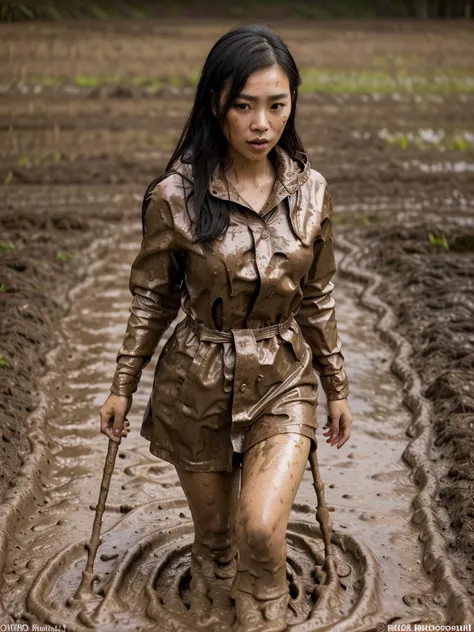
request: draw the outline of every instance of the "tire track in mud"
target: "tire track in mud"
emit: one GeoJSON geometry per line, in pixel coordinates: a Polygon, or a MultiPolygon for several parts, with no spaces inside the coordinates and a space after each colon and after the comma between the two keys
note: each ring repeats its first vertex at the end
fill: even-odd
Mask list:
{"type": "Polygon", "coordinates": [[[432,425],[430,421],[431,406],[429,401],[423,396],[421,380],[410,364],[410,356],[414,353],[410,343],[396,331],[397,321],[393,310],[376,295],[377,289],[382,281],[381,277],[373,271],[365,269],[363,265],[364,249],[359,245],[351,245],[344,237],[339,237],[338,245],[346,253],[338,268],[341,275],[366,285],[359,298],[363,306],[378,314],[377,328],[383,340],[396,350],[390,369],[402,380],[404,393],[403,400],[412,413],[412,420],[406,434],[411,439],[403,453],[403,457],[413,470],[413,479],[419,490],[413,500],[413,512],[412,520],[420,529],[419,538],[423,545],[422,563],[427,573],[433,578],[437,602],[446,605],[449,622],[453,624],[465,624],[474,622],[474,607],[471,597],[456,575],[454,566],[450,559],[446,542],[440,529],[441,522],[436,506],[439,492],[436,474],[430,463],[430,453],[434,444],[432,425]]]}
{"type": "MultiPolygon", "coordinates": [[[[36,412],[36,433],[31,438],[37,455],[26,461],[30,470],[30,488],[23,487],[23,503],[14,510],[17,520],[8,527],[3,603],[12,619],[66,625],[69,630],[85,630],[87,620],[99,630],[144,629],[169,630],[190,629],[189,566],[193,524],[173,466],[150,455],[147,442],[139,436],[140,417],[151,389],[156,358],[144,372],[130,417],[132,432],[121,444],[103,521],[101,546],[96,559],[98,601],[85,607],[70,599],[79,585],[86,558],[84,544],[89,541],[108,440],[99,433],[98,411],[108,392],[131,298],[127,286],[129,268],[140,239],[139,226],[123,224],[110,239],[99,240],[90,248],[95,260],[82,283],[69,293],[70,311],[61,326],[61,343],[48,357],[49,371],[42,381],[42,400],[36,412]]],[[[289,619],[295,632],[329,629],[337,632],[370,630],[379,621],[427,621],[429,613],[438,622],[444,619],[444,605],[431,600],[431,580],[422,572],[416,531],[408,522],[413,491],[409,473],[400,461],[407,415],[399,410],[398,385],[386,368],[384,354],[373,337],[371,320],[355,307],[355,289],[343,281],[338,286],[338,312],[349,365],[353,367],[351,409],[361,422],[350,445],[356,449],[340,457],[320,440],[320,461],[329,504],[340,494],[332,538],[338,562],[338,577],[328,577],[323,567],[323,546],[314,515],[315,499],[310,474],[307,470],[293,509],[288,532],[288,575],[292,596],[289,619]],[[374,506],[374,494],[381,509],[380,516],[374,506]]],[[[317,418],[324,419],[324,406],[320,404],[317,418]]]]}

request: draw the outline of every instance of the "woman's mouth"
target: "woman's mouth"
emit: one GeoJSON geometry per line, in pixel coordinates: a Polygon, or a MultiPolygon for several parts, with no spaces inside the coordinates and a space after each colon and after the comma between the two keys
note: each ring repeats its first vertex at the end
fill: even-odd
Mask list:
{"type": "Polygon", "coordinates": [[[258,142],[254,141],[252,142],[248,142],[248,143],[254,150],[259,151],[265,150],[269,145],[269,141],[258,142]]]}

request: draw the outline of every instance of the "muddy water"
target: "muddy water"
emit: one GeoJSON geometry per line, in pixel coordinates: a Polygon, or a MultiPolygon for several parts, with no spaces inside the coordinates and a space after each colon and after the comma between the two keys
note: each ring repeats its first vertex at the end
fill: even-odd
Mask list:
{"type": "MultiPolygon", "coordinates": [[[[133,430],[120,446],[103,521],[102,540],[95,562],[97,600],[84,605],[73,599],[87,561],[84,545],[90,537],[108,439],[99,433],[99,409],[107,395],[130,303],[127,284],[130,264],[139,246],[139,225],[123,227],[114,240],[99,247],[101,261],[90,268],[87,279],[70,294],[72,307],[61,328],[62,343],[49,357],[50,370],[42,383],[49,404],[44,426],[51,450],[50,470],[41,478],[42,497],[37,497],[34,511],[18,524],[9,549],[3,602],[12,617],[66,625],[68,630],[130,630],[134,629],[183,630],[199,628],[189,588],[189,568],[192,527],[190,513],[173,467],[149,454],[147,442],[139,435],[140,420],[152,385],[154,361],[144,372],[129,419],[133,430]]],[[[401,387],[389,369],[390,352],[374,334],[374,317],[357,307],[357,287],[338,278],[336,293],[340,331],[351,381],[350,405],[354,418],[352,438],[341,450],[327,446],[320,427],[318,431],[320,467],[333,522],[333,543],[338,563],[338,578],[327,577],[322,567],[324,552],[314,513],[316,497],[309,467],[297,496],[288,531],[288,576],[292,596],[288,618],[295,631],[332,630],[370,630],[378,621],[445,621],[442,609],[431,601],[431,583],[421,567],[417,528],[410,523],[414,492],[409,469],[402,460],[409,414],[401,404],[401,387]]],[[[201,627],[211,630],[231,630],[222,623],[212,625],[212,617],[201,627]]],[[[318,411],[321,428],[327,415],[323,402],[318,411]]]]}

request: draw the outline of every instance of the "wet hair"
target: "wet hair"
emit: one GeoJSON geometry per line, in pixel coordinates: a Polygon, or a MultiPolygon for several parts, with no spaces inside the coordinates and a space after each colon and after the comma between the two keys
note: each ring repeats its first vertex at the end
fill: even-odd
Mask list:
{"type": "MultiPolygon", "coordinates": [[[[301,78],[294,59],[282,39],[274,30],[264,23],[238,25],[222,36],[213,46],[208,55],[201,72],[190,114],[164,173],[151,184],[147,191],[148,194],[157,183],[173,172],[173,167],[178,159],[192,165],[193,185],[189,197],[193,197],[195,243],[216,239],[227,230],[232,203],[217,199],[209,194],[208,187],[215,168],[226,159],[228,142],[222,130],[226,115],[233,101],[241,91],[251,74],[258,70],[278,64],[288,77],[292,105],[291,112],[278,144],[287,151],[291,158],[297,159],[297,153],[305,151],[295,128],[296,105],[301,78]],[[224,87],[228,89],[224,102],[220,105],[219,98],[224,87]],[[213,102],[216,109],[216,117],[212,110],[213,102]]],[[[147,203],[146,193],[142,210],[143,224],[147,203]]],[[[268,156],[272,160],[273,147],[268,156]]]]}

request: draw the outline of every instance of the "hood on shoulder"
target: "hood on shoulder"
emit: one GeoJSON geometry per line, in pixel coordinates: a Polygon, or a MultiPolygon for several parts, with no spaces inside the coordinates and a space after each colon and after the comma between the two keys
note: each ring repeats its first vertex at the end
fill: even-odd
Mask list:
{"type": "MultiPolygon", "coordinates": [[[[278,144],[271,151],[274,163],[277,174],[277,178],[289,195],[293,194],[310,176],[311,166],[306,152],[297,152],[298,155],[296,159],[292,159],[286,150],[278,144]]],[[[173,165],[172,169],[178,172],[192,184],[194,180],[191,164],[183,161],[180,156],[173,165]]],[[[220,164],[215,167],[209,183],[209,189],[215,189],[225,185],[223,178],[225,178],[220,164]]]]}

